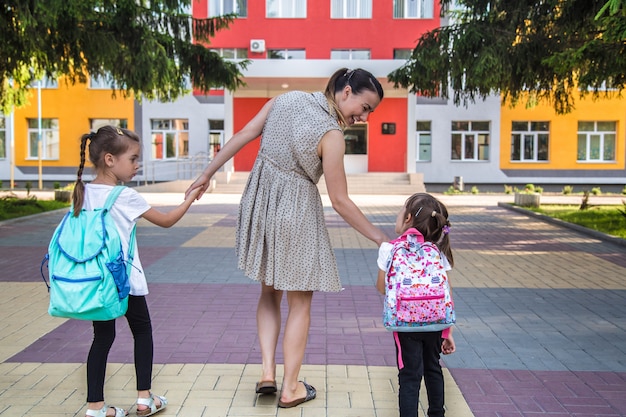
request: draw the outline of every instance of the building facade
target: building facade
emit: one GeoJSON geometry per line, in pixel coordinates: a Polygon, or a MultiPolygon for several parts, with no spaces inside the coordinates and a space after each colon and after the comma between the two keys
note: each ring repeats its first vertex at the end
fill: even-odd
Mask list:
{"type": "MultiPolygon", "coordinates": [[[[626,183],[626,100],[615,97],[598,101],[578,100],[575,111],[565,116],[558,115],[547,105],[508,107],[495,95],[466,107],[454,105],[451,100],[419,97],[388,82],[387,75],[404,63],[422,33],[445,24],[441,17],[437,0],[266,0],[251,2],[245,0],[193,0],[192,15],[201,18],[235,12],[240,15],[228,29],[219,31],[208,46],[228,59],[249,59],[250,63],[243,74],[246,85],[235,91],[215,90],[206,94],[196,91],[172,103],[142,101],[141,106],[132,99],[112,98],[112,91],[92,80],[89,85],[60,86],[46,85],[40,89],[34,86],[30,105],[0,119],[0,179],[6,180],[13,176],[17,182],[34,181],[43,175],[45,181],[72,181],[78,161],[79,136],[103,123],[115,123],[134,129],[143,139],[143,166],[137,182],[144,183],[194,178],[231,136],[240,129],[273,97],[289,90],[323,91],[330,76],[339,68],[364,68],[375,75],[385,89],[385,98],[366,123],[355,125],[345,131],[346,149],[345,162],[347,173],[382,172],[422,173],[428,189],[445,189],[460,177],[467,186],[534,184],[571,185],[622,185],[626,183]],[[39,134],[42,138],[42,158],[38,157],[39,134]]],[[[258,138],[246,147],[222,168],[224,172],[250,171],[260,142],[258,138]]]]}

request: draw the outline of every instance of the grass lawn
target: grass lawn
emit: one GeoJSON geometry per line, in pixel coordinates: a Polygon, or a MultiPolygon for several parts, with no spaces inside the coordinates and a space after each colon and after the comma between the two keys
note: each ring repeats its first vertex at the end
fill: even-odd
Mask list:
{"type": "Polygon", "coordinates": [[[598,231],[614,236],[626,239],[626,215],[622,214],[619,210],[626,211],[626,205],[618,206],[620,205],[592,206],[585,210],[580,210],[578,205],[542,205],[538,208],[530,208],[532,211],[598,231]]]}
{"type": "Polygon", "coordinates": [[[44,212],[71,206],[70,203],[61,202],[53,200],[39,200],[33,197],[29,198],[20,198],[10,195],[0,197],[0,220],[5,220],[44,212]]]}

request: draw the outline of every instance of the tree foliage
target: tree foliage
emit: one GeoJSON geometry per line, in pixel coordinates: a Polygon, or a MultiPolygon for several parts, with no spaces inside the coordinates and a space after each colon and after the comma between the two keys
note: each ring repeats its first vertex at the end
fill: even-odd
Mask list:
{"type": "Polygon", "coordinates": [[[24,104],[29,84],[45,75],[54,79],[62,76],[68,83],[87,82],[87,74],[112,79],[112,88],[125,96],[166,101],[174,99],[187,92],[189,80],[196,89],[207,91],[213,87],[223,87],[233,90],[243,85],[240,69],[245,68],[247,62],[236,63],[224,60],[216,53],[208,49],[209,40],[217,31],[227,28],[236,15],[196,20],[189,14],[191,0],[5,0],[0,8],[0,107],[6,111],[17,105],[24,104]]]}
{"type": "Polygon", "coordinates": [[[450,10],[450,24],[424,33],[406,64],[389,75],[389,80],[395,84],[429,97],[440,96],[447,98],[452,90],[454,103],[464,105],[489,95],[501,93],[505,101],[514,106],[523,97],[528,105],[541,101],[549,102],[558,114],[569,113],[574,107],[576,99],[590,94],[594,98],[619,94],[623,91],[626,80],[626,0],[532,0],[442,0],[443,14],[455,3],[459,9],[450,10]]]}

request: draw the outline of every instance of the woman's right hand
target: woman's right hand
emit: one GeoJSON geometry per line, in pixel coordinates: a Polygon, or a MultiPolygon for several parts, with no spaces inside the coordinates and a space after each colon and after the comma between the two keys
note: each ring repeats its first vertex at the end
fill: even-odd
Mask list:
{"type": "Polygon", "coordinates": [[[185,193],[185,201],[189,197],[190,192],[191,194],[194,189],[199,189],[199,191],[194,199],[199,200],[206,191],[210,183],[210,179],[207,174],[203,173],[188,187],[185,193]]]}

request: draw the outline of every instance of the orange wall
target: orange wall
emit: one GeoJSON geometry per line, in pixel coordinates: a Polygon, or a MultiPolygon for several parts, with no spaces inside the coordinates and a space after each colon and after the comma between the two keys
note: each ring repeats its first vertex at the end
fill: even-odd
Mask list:
{"type": "Polygon", "coordinates": [[[500,164],[503,169],[539,169],[616,170],[623,170],[626,165],[625,157],[626,137],[626,98],[610,98],[594,101],[589,97],[576,100],[575,109],[571,113],[563,115],[556,115],[551,105],[542,103],[528,109],[524,107],[525,100],[520,100],[521,104],[513,108],[505,104],[501,109],[501,131],[500,164]],[[577,162],[577,137],[578,121],[617,121],[616,158],[615,162],[577,162]],[[545,162],[511,162],[510,158],[512,121],[550,121],[549,160],[545,162]]]}
{"type": "MultiPolygon", "coordinates": [[[[112,97],[112,90],[89,89],[86,84],[66,85],[63,80],[59,80],[57,89],[41,89],[41,118],[58,118],[60,135],[59,160],[43,160],[44,166],[73,166],[78,167],[80,160],[80,136],[90,131],[90,119],[128,119],[128,127],[134,130],[134,99],[125,99],[118,95],[116,99],[112,97]]],[[[14,113],[15,135],[15,162],[17,166],[38,166],[38,159],[27,159],[28,151],[28,126],[27,119],[38,119],[37,89],[33,89],[28,103],[25,107],[16,109],[14,113]]]]}

